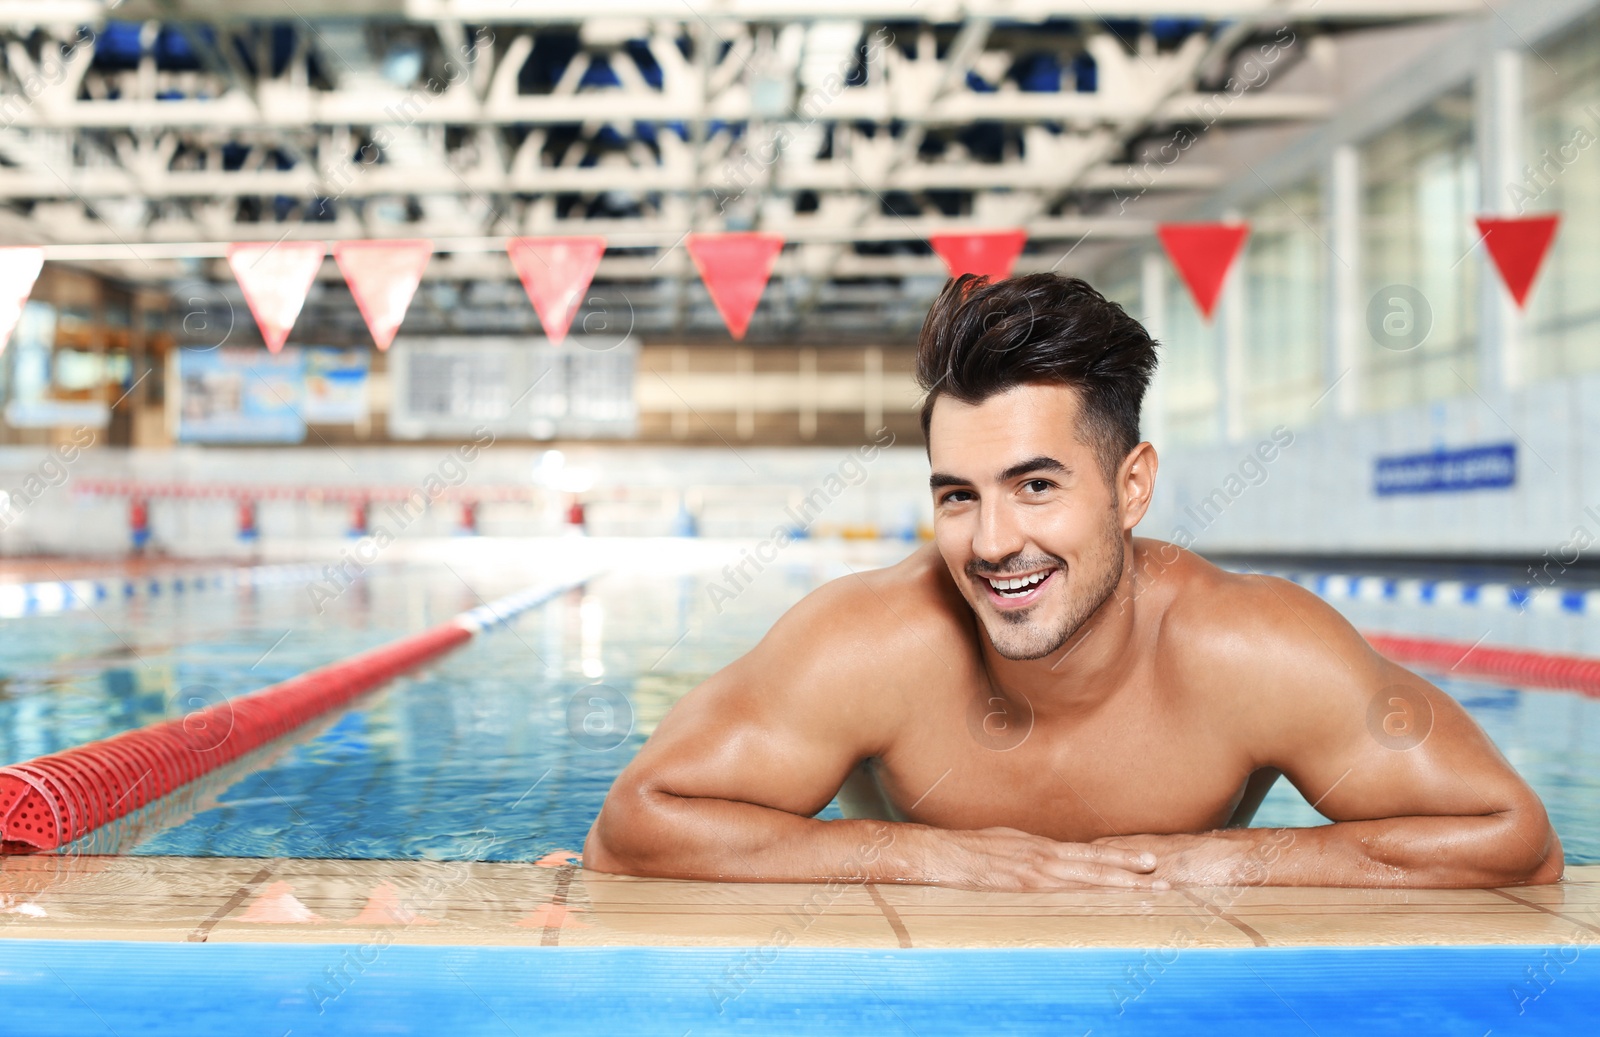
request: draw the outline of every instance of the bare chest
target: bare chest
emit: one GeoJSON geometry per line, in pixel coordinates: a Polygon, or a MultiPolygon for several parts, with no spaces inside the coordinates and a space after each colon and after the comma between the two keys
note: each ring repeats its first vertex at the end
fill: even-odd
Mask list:
{"type": "MultiPolygon", "coordinates": [[[[1086,841],[1106,835],[1203,831],[1226,825],[1240,799],[1251,769],[1237,746],[1180,712],[1128,708],[1110,709],[1080,723],[1046,722],[1000,699],[965,702],[953,698],[949,708],[933,708],[909,725],[904,735],[875,768],[884,794],[907,820],[947,828],[1011,827],[1065,841],[1086,841]]],[[[1130,702],[1149,702],[1147,697],[1129,696],[1130,702]]]]}

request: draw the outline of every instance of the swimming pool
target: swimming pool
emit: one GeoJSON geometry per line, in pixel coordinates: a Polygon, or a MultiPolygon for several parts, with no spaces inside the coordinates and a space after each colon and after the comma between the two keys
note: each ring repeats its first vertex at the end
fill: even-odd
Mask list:
{"type": "MultiPolygon", "coordinates": [[[[712,541],[548,541],[467,545],[429,561],[380,566],[316,607],[306,585],[263,584],[94,601],[59,613],[11,620],[0,643],[0,757],[12,762],[186,713],[414,632],[541,580],[556,562],[591,561],[607,571],[285,739],[237,773],[197,782],[147,810],[109,857],[104,843],[0,860],[0,1003],[16,1032],[283,1034],[605,1032],[652,1034],[1009,1034],[1327,1032],[1574,1033],[1600,1008],[1600,875],[1581,867],[1571,883],[1532,890],[1176,890],[1163,893],[978,894],[927,887],[682,883],[586,873],[572,863],[610,782],[680,695],[753,644],[786,607],[823,581],[901,558],[907,543],[798,543],[740,587],[723,570],[744,545],[712,541]]],[[[1600,859],[1600,766],[1592,746],[1600,700],[1443,678],[1546,799],[1574,866],[1600,859]]],[[[1366,602],[1344,605],[1364,628],[1469,639],[1523,618],[1366,602]]],[[[1303,799],[1280,783],[1256,818],[1264,826],[1320,823],[1303,799]]],[[[1543,625],[1544,646],[1588,649],[1582,626],[1543,625]]]]}
{"type": "MultiPolygon", "coordinates": [[[[553,541],[506,556],[378,567],[331,599],[313,597],[305,584],[271,584],[147,598],[111,599],[55,615],[14,619],[0,645],[0,758],[12,763],[191,711],[407,634],[526,585],[545,561],[581,551],[609,570],[420,672],[402,678],[288,743],[266,765],[208,793],[198,805],[121,852],[161,856],[529,861],[578,848],[613,779],[680,695],[754,644],[784,609],[825,580],[892,562],[913,546],[897,542],[797,543],[742,588],[730,582],[721,567],[739,556],[739,545],[711,542],[553,541]]],[[[1600,862],[1600,700],[1576,694],[1428,675],[1462,702],[1546,801],[1572,864],[1600,862]]],[[[1587,623],[1439,605],[1428,609],[1371,602],[1338,602],[1364,630],[1508,641],[1536,630],[1566,649],[1593,650],[1587,623]]],[[[1293,788],[1281,781],[1262,806],[1255,824],[1284,827],[1322,822],[1293,788]]]]}

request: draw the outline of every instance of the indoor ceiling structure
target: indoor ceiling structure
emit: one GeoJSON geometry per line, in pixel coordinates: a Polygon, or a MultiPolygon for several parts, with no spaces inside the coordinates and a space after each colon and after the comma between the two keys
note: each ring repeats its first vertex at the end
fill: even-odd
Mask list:
{"type": "MultiPolygon", "coordinates": [[[[727,338],[682,244],[687,233],[753,229],[781,234],[788,241],[749,334],[750,341],[905,341],[945,276],[926,239],[937,232],[1022,227],[1029,239],[1017,271],[1077,271],[1099,244],[1149,237],[1158,208],[1129,208],[1129,198],[1198,199],[1234,172],[1165,146],[1244,127],[1305,125],[1331,114],[1328,92],[1298,88],[1292,72],[1325,40],[1394,23],[1485,13],[1479,0],[390,0],[56,0],[46,3],[0,0],[5,72],[0,79],[0,242],[47,245],[47,258],[82,263],[124,280],[238,300],[221,256],[232,241],[431,238],[438,249],[405,330],[514,333],[538,328],[503,249],[515,235],[604,234],[609,246],[577,326],[596,320],[661,342],[727,338]]],[[[331,263],[305,309],[333,339],[362,340],[361,323],[331,263]]]]}

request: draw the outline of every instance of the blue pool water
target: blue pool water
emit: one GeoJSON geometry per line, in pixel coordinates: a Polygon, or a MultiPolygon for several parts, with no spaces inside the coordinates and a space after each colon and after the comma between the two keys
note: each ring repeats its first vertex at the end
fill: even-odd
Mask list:
{"type": "MultiPolygon", "coordinates": [[[[556,849],[578,850],[610,783],[677,698],[751,646],[782,611],[824,580],[895,560],[904,545],[807,545],[794,547],[731,601],[714,602],[707,589],[722,577],[699,547],[675,563],[666,544],[652,566],[614,569],[371,696],[281,749],[266,765],[221,788],[129,850],[149,855],[534,860],[556,849]]],[[[537,558],[513,566],[379,569],[318,611],[304,586],[272,586],[96,604],[94,609],[9,621],[0,644],[0,760],[9,763],[98,738],[256,688],[427,626],[537,580],[537,558]]],[[[1600,699],[1463,680],[1439,680],[1478,720],[1549,805],[1572,863],[1600,862],[1600,699]]],[[[1357,620],[1366,630],[1427,631],[1474,641],[1480,616],[1427,614],[1365,606],[1357,620]]],[[[1293,788],[1280,781],[1257,816],[1261,825],[1302,825],[1322,822],[1293,788]]]]}
{"type": "Polygon", "coordinates": [[[750,949],[471,947],[207,944],[131,944],[0,940],[0,995],[10,1033],[131,1037],[172,1033],[177,1018],[186,1034],[340,1034],[353,1032],[517,1035],[583,1033],[708,1037],[729,1034],[792,1035],[848,1034],[1079,1037],[1098,1035],[1383,1034],[1533,1035],[1590,1033],[1600,1006],[1600,958],[1569,947],[1451,947],[1187,950],[1153,970],[1146,950],[868,950],[787,948],[753,962],[750,949]],[[1526,975],[1554,955],[1567,964],[1533,997],[1526,975]],[[327,997],[327,976],[341,970],[349,977],[336,999],[327,997]],[[1133,997],[1128,976],[1152,976],[1133,997]]]}

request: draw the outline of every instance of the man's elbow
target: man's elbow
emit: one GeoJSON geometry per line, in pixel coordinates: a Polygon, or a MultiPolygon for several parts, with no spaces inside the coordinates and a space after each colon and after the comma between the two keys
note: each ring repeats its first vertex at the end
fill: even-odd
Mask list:
{"type": "Polygon", "coordinates": [[[1509,886],[1550,884],[1561,880],[1564,873],[1564,854],[1560,840],[1550,823],[1546,812],[1537,799],[1531,799],[1505,814],[1505,830],[1498,836],[1496,857],[1500,863],[1504,881],[1496,884],[1509,886]]]}
{"type": "Polygon", "coordinates": [[[603,831],[604,818],[602,813],[591,827],[584,843],[582,857],[584,870],[614,874],[631,874],[630,870],[622,860],[610,847],[603,831]]]}
{"type": "Polygon", "coordinates": [[[659,862],[663,831],[659,812],[652,805],[653,791],[642,787],[623,787],[619,781],[609,794],[585,841],[583,855],[584,869],[598,872],[639,876],[663,875],[659,862]]]}

